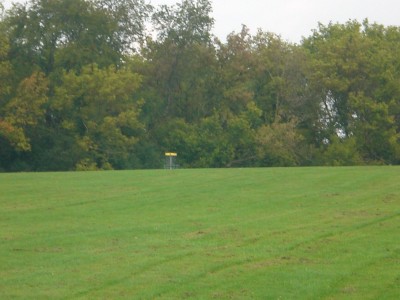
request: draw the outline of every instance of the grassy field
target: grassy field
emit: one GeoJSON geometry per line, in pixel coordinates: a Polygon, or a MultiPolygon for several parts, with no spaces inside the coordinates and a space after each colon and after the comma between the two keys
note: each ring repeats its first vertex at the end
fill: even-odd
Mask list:
{"type": "Polygon", "coordinates": [[[0,299],[400,299],[400,167],[354,167],[348,168],[295,168],[174,170],[0,174],[0,299]]]}

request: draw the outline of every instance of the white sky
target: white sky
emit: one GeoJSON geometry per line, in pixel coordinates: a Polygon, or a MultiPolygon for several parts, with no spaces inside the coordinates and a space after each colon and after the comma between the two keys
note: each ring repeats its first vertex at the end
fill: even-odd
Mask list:
{"type": "MultiPolygon", "coordinates": [[[[367,17],[371,23],[376,22],[386,26],[391,25],[400,26],[400,0],[212,0],[213,6],[213,16],[215,19],[214,34],[224,41],[226,36],[233,31],[239,32],[243,23],[250,28],[252,33],[255,33],[258,28],[281,35],[282,38],[291,42],[300,42],[302,37],[307,37],[311,35],[312,29],[316,29],[319,22],[327,25],[330,21],[335,22],[344,23],[351,19],[355,19],[361,22],[367,17]]],[[[154,5],[166,4],[170,5],[181,1],[173,0],[148,0],[154,5]]],[[[16,1],[9,0],[0,0],[5,4],[16,1]]],[[[17,0],[20,2],[26,2],[23,0],[17,0]]]]}
{"type": "MultiPolygon", "coordinates": [[[[227,35],[233,31],[240,32],[242,23],[246,25],[250,28],[252,33],[255,33],[258,28],[281,35],[282,38],[291,42],[300,42],[302,37],[309,37],[312,33],[312,29],[318,28],[318,21],[327,25],[330,21],[344,23],[351,19],[355,19],[361,22],[367,17],[371,23],[376,22],[386,26],[391,25],[400,26],[400,0],[212,0],[213,6],[213,16],[215,19],[214,34],[224,40],[227,35]]],[[[175,0],[151,0],[152,5],[165,4],[173,4],[179,2],[175,0]]]]}

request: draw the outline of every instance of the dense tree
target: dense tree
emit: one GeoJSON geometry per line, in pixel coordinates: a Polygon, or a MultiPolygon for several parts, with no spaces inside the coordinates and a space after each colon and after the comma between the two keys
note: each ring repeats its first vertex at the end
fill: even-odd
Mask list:
{"type": "Polygon", "coordinates": [[[310,165],[400,164],[400,28],[364,22],[350,21],[344,24],[320,24],[313,34],[298,44],[289,43],[276,34],[260,30],[253,36],[245,25],[240,32],[231,32],[224,42],[212,36],[212,6],[210,0],[183,0],[175,5],[153,8],[143,0],[30,0],[24,4],[17,4],[0,15],[0,171],[86,170],[163,167],[163,152],[177,150],[181,167],[295,166],[310,165]]]}
{"type": "Polygon", "coordinates": [[[265,125],[260,128],[257,133],[257,137],[260,147],[258,147],[258,155],[265,165],[272,166],[295,166],[301,164],[301,159],[299,150],[303,137],[299,135],[296,129],[296,120],[292,120],[284,123],[276,122],[270,125],[265,125]]]}
{"type": "Polygon", "coordinates": [[[78,168],[92,167],[105,168],[124,168],[129,166],[129,157],[131,149],[144,129],[138,118],[141,104],[141,100],[135,99],[134,95],[140,84],[141,79],[138,75],[125,69],[116,70],[115,66],[100,70],[96,65],[90,65],[83,68],[80,74],[73,72],[64,73],[61,84],[56,90],[51,106],[61,129],[76,138],[73,146],[81,150],[77,163],[78,168]]]}
{"type": "MultiPolygon", "coordinates": [[[[146,59],[152,62],[146,74],[147,84],[152,91],[153,98],[150,104],[157,112],[162,112],[164,117],[175,117],[184,118],[192,121],[210,113],[208,105],[209,88],[212,88],[213,76],[214,52],[211,43],[211,31],[213,20],[209,15],[211,11],[211,3],[206,0],[195,1],[191,0],[186,0],[175,6],[162,6],[153,14],[153,22],[158,38],[157,40],[148,39],[147,44],[143,52],[146,59]]],[[[156,119],[164,119],[159,114],[156,119]]]]}
{"type": "Polygon", "coordinates": [[[47,75],[59,68],[68,70],[73,69],[79,70],[82,66],[92,63],[104,66],[121,64],[123,55],[134,46],[134,42],[139,41],[144,31],[144,24],[149,8],[142,0],[111,1],[61,0],[30,0],[28,5],[16,4],[5,19],[8,26],[11,44],[11,56],[16,67],[24,76],[29,75],[36,66],[40,68],[47,75]]]}
{"type": "Polygon", "coordinates": [[[149,17],[153,7],[145,2],[144,0],[91,0],[91,2],[95,8],[107,15],[111,26],[107,30],[111,30],[109,43],[110,42],[115,44],[120,53],[136,51],[139,43],[143,42],[146,30],[145,26],[145,22],[149,17]]]}
{"type": "Polygon", "coordinates": [[[345,24],[330,24],[326,26],[320,25],[319,31],[314,31],[314,35],[304,42],[305,48],[309,50],[311,55],[311,63],[310,84],[320,99],[320,127],[322,142],[328,145],[331,137],[338,136],[342,139],[355,138],[357,142],[357,148],[360,152],[365,162],[372,162],[395,163],[398,159],[398,154],[399,137],[395,122],[395,107],[398,107],[400,94],[397,88],[392,88],[399,79],[399,57],[393,47],[399,40],[399,31],[376,25],[370,25],[367,20],[362,24],[355,21],[351,21],[345,24]],[[389,108],[393,109],[392,113],[389,108]]]}
{"type": "Polygon", "coordinates": [[[252,88],[252,84],[254,79],[255,56],[252,50],[251,36],[247,27],[243,25],[241,32],[237,33],[234,32],[228,35],[226,44],[217,41],[218,49],[217,53],[218,61],[218,83],[216,108],[221,111],[227,116],[229,113],[238,114],[254,99],[254,92],[252,88]]]}
{"type": "MultiPolygon", "coordinates": [[[[7,103],[7,97],[10,91],[10,87],[11,83],[9,79],[11,74],[11,65],[8,59],[9,43],[5,31],[4,24],[1,24],[0,29],[0,113],[1,111],[0,120],[0,138],[3,144],[8,141],[17,146],[23,148],[27,146],[26,140],[23,135],[21,130],[16,128],[8,121],[4,119],[5,111],[5,106],[7,103]]],[[[2,5],[0,8],[2,9],[2,5]]]]}
{"type": "Polygon", "coordinates": [[[211,31],[214,21],[210,15],[212,11],[212,6],[210,0],[183,0],[182,2],[172,6],[162,5],[153,15],[153,22],[157,31],[157,34],[161,42],[169,39],[180,46],[196,43],[196,44],[209,43],[211,38],[211,31]]]}

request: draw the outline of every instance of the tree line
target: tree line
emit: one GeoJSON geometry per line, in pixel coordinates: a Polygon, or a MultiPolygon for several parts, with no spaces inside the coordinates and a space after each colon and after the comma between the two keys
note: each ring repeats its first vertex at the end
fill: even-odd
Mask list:
{"type": "Polygon", "coordinates": [[[322,24],[297,45],[284,40],[278,35],[260,30],[253,35],[245,25],[240,32],[231,32],[224,42],[213,36],[212,2],[208,0],[184,0],[172,6],[153,7],[142,0],[31,0],[24,4],[15,4],[8,10],[2,9],[0,21],[0,171],[39,171],[158,168],[163,166],[164,152],[177,151],[181,167],[231,167],[390,164],[400,164],[400,28],[351,20],[344,24],[334,23],[322,24]]]}

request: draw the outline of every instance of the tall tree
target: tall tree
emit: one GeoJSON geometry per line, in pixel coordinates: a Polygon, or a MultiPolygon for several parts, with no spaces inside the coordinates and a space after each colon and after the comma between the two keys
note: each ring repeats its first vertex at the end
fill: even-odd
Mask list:
{"type": "Polygon", "coordinates": [[[232,113],[238,115],[254,98],[254,91],[252,87],[255,76],[254,70],[256,63],[252,47],[251,36],[247,27],[244,25],[239,33],[234,32],[228,35],[226,43],[217,42],[218,73],[217,78],[218,85],[216,91],[218,97],[215,104],[217,109],[227,115],[232,113]]]}
{"type": "Polygon", "coordinates": [[[30,0],[28,5],[15,5],[10,11],[6,19],[9,29],[11,44],[11,54],[16,65],[25,78],[37,65],[45,74],[49,74],[58,68],[70,70],[74,69],[78,70],[83,66],[91,63],[95,63],[102,67],[112,64],[117,65],[121,64],[124,53],[131,49],[143,34],[145,21],[149,7],[142,0],[108,1],[68,0],[30,0]]]}
{"type": "Polygon", "coordinates": [[[212,11],[212,6],[210,0],[181,0],[183,1],[172,6],[162,5],[153,15],[153,22],[157,31],[158,38],[162,41],[167,40],[171,40],[180,46],[196,43],[209,43],[211,39],[211,30],[214,23],[214,19],[210,15],[212,11]]]}
{"type": "Polygon", "coordinates": [[[188,158],[179,158],[182,164],[194,162],[196,154],[189,147],[182,147],[190,138],[193,128],[190,124],[199,122],[202,118],[213,114],[213,88],[215,84],[215,51],[211,39],[211,29],[214,21],[210,15],[212,2],[203,0],[199,1],[182,1],[175,5],[157,7],[152,18],[155,34],[147,39],[140,56],[133,57],[132,68],[143,74],[143,84],[141,88],[141,96],[146,99],[142,109],[147,128],[146,139],[140,142],[146,150],[146,155],[142,155],[143,164],[155,166],[154,162],[161,161],[161,155],[163,151],[180,150],[184,148],[188,158]],[[176,136],[175,146],[169,142],[176,136]],[[184,130],[188,131],[184,139],[182,134],[184,130]],[[178,129],[177,124],[181,124],[183,129],[178,129]],[[171,128],[167,133],[166,128],[171,128]],[[186,141],[179,142],[182,138],[186,141]]]}
{"type": "Polygon", "coordinates": [[[77,168],[128,168],[132,148],[142,133],[144,128],[139,119],[140,108],[142,104],[141,100],[135,98],[135,94],[141,82],[141,78],[127,69],[117,69],[113,66],[106,69],[100,69],[95,65],[90,65],[83,68],[80,74],[73,72],[64,73],[61,86],[56,89],[56,93],[51,105],[61,130],[75,137],[74,146],[81,150],[77,155],[75,163],[77,168]]]}
{"type": "Polygon", "coordinates": [[[194,120],[210,112],[204,103],[208,98],[207,93],[208,85],[212,86],[212,73],[214,53],[211,43],[211,31],[213,20],[210,15],[211,11],[211,3],[207,0],[185,0],[175,6],[162,6],[153,14],[153,23],[157,31],[157,40],[149,41],[144,52],[145,57],[152,61],[151,73],[148,74],[149,84],[156,92],[159,105],[157,110],[164,112],[165,117],[173,116],[194,120]]]}
{"type": "Polygon", "coordinates": [[[48,101],[47,93],[48,87],[48,81],[43,73],[38,72],[33,74],[29,77],[21,81],[17,88],[16,94],[1,108],[4,118],[0,118],[0,141],[2,145],[1,150],[2,156],[9,159],[3,162],[7,165],[3,167],[19,170],[15,168],[10,164],[14,161],[14,163],[24,156],[26,152],[31,152],[33,145],[37,142],[34,138],[34,133],[39,128],[45,124],[45,107],[48,101]]]}
{"type": "Polygon", "coordinates": [[[312,58],[312,71],[309,77],[309,83],[312,89],[319,95],[320,103],[320,130],[322,134],[321,144],[329,145],[332,137],[336,135],[343,139],[355,137],[357,143],[357,147],[366,162],[376,162],[393,163],[398,161],[398,146],[399,142],[398,131],[395,123],[396,117],[394,112],[398,106],[399,92],[398,88],[393,88],[399,80],[399,58],[394,49],[399,41],[398,30],[369,24],[367,20],[362,24],[355,21],[350,21],[345,24],[330,24],[326,26],[320,25],[319,30],[314,32],[313,36],[304,41],[304,46],[309,52],[312,58]]]}
{"type": "Polygon", "coordinates": [[[143,42],[146,35],[145,21],[147,21],[153,9],[151,5],[147,4],[144,0],[90,0],[93,4],[94,7],[101,11],[105,11],[112,23],[113,32],[110,37],[110,42],[114,43],[120,47],[119,51],[129,53],[136,51],[139,43],[143,42]]]}

